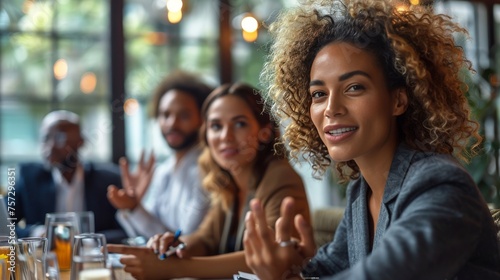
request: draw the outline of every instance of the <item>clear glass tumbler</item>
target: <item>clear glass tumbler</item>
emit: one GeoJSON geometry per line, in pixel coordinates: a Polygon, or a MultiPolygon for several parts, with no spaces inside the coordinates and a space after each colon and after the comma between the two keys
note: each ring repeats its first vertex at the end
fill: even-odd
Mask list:
{"type": "Polygon", "coordinates": [[[45,280],[45,260],[47,252],[47,238],[43,237],[33,237],[29,238],[24,238],[18,239],[17,247],[18,251],[18,260],[17,264],[19,267],[20,275],[20,279],[25,280],[45,280]]]}
{"type": "Polygon", "coordinates": [[[107,254],[106,239],[103,234],[93,233],[89,233],[87,234],[82,234],[75,236],[71,270],[71,280],[90,279],[111,279],[112,272],[107,265],[107,254]],[[102,275],[103,278],[87,278],[93,276],[91,275],[102,275]]]}

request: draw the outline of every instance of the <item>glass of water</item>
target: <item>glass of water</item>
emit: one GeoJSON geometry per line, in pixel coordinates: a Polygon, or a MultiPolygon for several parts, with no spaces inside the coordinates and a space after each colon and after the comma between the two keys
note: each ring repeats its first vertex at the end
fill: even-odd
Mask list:
{"type": "MultiPolygon", "coordinates": [[[[95,233],[87,233],[75,236],[71,270],[71,280],[79,280],[85,275],[92,275],[97,274],[101,275],[102,273],[109,274],[111,280],[111,271],[107,265],[107,256],[106,239],[103,234],[95,233]]],[[[98,279],[104,279],[103,277],[98,279]]]]}
{"type": "Polygon", "coordinates": [[[27,280],[41,280],[45,279],[45,260],[47,252],[47,239],[43,237],[32,237],[30,238],[23,238],[19,239],[17,244],[18,248],[18,263],[21,276],[20,279],[27,280]]]}

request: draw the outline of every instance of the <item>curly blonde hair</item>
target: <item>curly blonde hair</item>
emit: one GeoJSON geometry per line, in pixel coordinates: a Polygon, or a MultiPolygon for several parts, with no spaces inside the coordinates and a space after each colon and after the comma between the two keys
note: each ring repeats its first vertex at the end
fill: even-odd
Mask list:
{"type": "Polygon", "coordinates": [[[238,188],[231,174],[216,163],[212,156],[208,146],[207,135],[207,116],[208,110],[214,101],[225,96],[236,96],[245,102],[251,110],[254,116],[261,128],[269,128],[269,134],[268,141],[264,142],[260,142],[254,162],[253,171],[252,182],[250,182],[251,188],[256,188],[263,176],[268,165],[272,160],[286,157],[286,150],[283,145],[276,142],[279,135],[279,128],[272,119],[258,90],[252,86],[242,83],[235,83],[233,84],[224,84],[215,89],[207,98],[203,104],[202,111],[203,124],[200,130],[200,135],[201,143],[204,149],[198,160],[201,169],[204,174],[202,182],[204,188],[211,193],[212,203],[221,203],[224,209],[228,210],[238,191],[238,188]]]}
{"type": "MultiPolygon", "coordinates": [[[[346,42],[375,55],[385,76],[389,89],[406,88],[409,104],[407,111],[398,120],[400,139],[414,149],[453,155],[466,162],[475,152],[482,139],[478,132],[478,124],[470,118],[470,113],[465,93],[468,89],[460,74],[463,69],[474,72],[470,62],[465,58],[463,49],[454,43],[453,32],[468,34],[466,30],[453,23],[449,16],[433,14],[429,8],[417,5],[399,11],[397,3],[389,0],[356,0],[345,2],[334,0],[312,1],[304,0],[302,5],[284,13],[269,28],[275,42],[271,46],[270,54],[261,75],[261,81],[266,85],[268,96],[266,101],[271,104],[273,113],[286,125],[283,140],[290,148],[290,156],[296,161],[300,155],[311,163],[315,175],[322,175],[330,165],[331,159],[309,115],[311,100],[309,92],[310,71],[313,60],[323,46],[336,42],[346,42]]],[[[354,161],[336,162],[336,168],[342,181],[359,178],[359,169],[354,161]]]]}

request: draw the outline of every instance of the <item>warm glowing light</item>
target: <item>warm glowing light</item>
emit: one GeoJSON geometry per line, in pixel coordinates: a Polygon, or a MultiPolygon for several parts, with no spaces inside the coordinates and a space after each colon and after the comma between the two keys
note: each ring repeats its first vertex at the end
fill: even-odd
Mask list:
{"type": "Polygon", "coordinates": [[[68,67],[67,63],[65,59],[60,59],[56,61],[54,65],[54,70],[53,68],[55,78],[58,80],[64,79],[67,75],[68,71],[68,67]]]}
{"type": "Polygon", "coordinates": [[[410,4],[415,6],[420,4],[420,0],[410,0],[410,4]]]}
{"type": "Polygon", "coordinates": [[[396,7],[397,11],[400,12],[404,12],[409,10],[408,6],[404,5],[406,4],[401,4],[397,6],[396,7]]]}
{"type": "Polygon", "coordinates": [[[92,72],[87,72],[83,74],[83,75],[80,82],[80,87],[81,91],[85,94],[90,94],[95,91],[97,80],[96,75],[92,72]]]}
{"type": "Polygon", "coordinates": [[[168,16],[168,21],[173,24],[175,24],[181,21],[182,17],[182,11],[175,12],[169,11],[168,10],[167,18],[168,16]]]}
{"type": "Polygon", "coordinates": [[[248,32],[244,30],[242,30],[243,39],[248,42],[254,42],[258,37],[258,30],[256,30],[253,32],[248,32]]]}
{"type": "Polygon", "coordinates": [[[254,17],[249,15],[244,17],[241,22],[241,26],[244,31],[251,33],[256,31],[258,27],[258,22],[254,17]]]}
{"type": "Polygon", "coordinates": [[[139,107],[139,103],[136,99],[132,98],[128,98],[124,103],[124,110],[127,115],[133,115],[138,111],[139,107]]]}
{"type": "Polygon", "coordinates": [[[169,12],[180,12],[183,6],[183,4],[182,0],[167,0],[167,8],[169,12]]]}

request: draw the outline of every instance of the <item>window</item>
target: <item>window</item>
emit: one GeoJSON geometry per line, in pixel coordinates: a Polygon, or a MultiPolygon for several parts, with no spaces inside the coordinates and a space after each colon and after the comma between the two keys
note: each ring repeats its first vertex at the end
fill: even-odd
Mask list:
{"type": "Polygon", "coordinates": [[[0,186],[5,186],[5,168],[19,162],[39,159],[38,130],[42,117],[52,109],[67,109],[77,113],[82,117],[83,130],[87,137],[87,142],[82,154],[100,160],[109,160],[111,140],[109,109],[109,83],[107,59],[108,55],[107,28],[108,7],[106,1],[97,0],[75,1],[12,0],[2,2],[0,13],[0,51],[1,56],[0,81],[1,110],[0,117],[1,139],[1,155],[2,173],[0,177],[0,186]]]}
{"type": "MultiPolygon", "coordinates": [[[[166,0],[123,0],[123,26],[125,76],[123,81],[115,81],[110,58],[114,51],[111,46],[110,20],[117,11],[110,8],[113,2],[100,0],[13,0],[2,2],[0,9],[0,97],[1,165],[0,186],[6,186],[5,169],[23,161],[40,161],[38,138],[38,131],[42,117],[51,110],[64,109],[73,111],[81,116],[83,130],[87,140],[82,152],[82,158],[108,162],[113,158],[112,141],[125,138],[126,149],[120,152],[134,161],[142,148],[150,149],[154,148],[161,158],[169,153],[155,123],[148,115],[148,103],[152,92],[157,83],[173,69],[180,68],[200,73],[213,85],[219,84],[221,68],[219,54],[220,9],[228,9],[235,15],[253,9],[265,19],[283,6],[280,2],[255,0],[229,2],[213,0],[184,0],[183,15],[180,23],[174,24],[167,20],[166,0]],[[114,125],[111,113],[122,112],[122,103],[126,104],[126,113],[121,118],[125,123],[125,136],[114,125]],[[112,82],[123,83],[124,92],[112,94],[112,82]]],[[[232,52],[234,66],[233,80],[245,81],[258,86],[258,78],[265,52],[266,36],[263,28],[256,43],[244,42],[238,29],[232,32],[234,38],[232,52]]]]}
{"type": "MultiPolygon", "coordinates": [[[[66,109],[78,113],[82,119],[82,129],[88,140],[82,152],[82,158],[100,161],[116,160],[117,156],[126,155],[132,162],[136,161],[141,149],[154,150],[160,159],[168,156],[169,151],[160,134],[157,123],[148,115],[149,99],[157,83],[172,70],[180,68],[202,74],[211,85],[219,84],[225,69],[229,69],[233,81],[244,81],[260,88],[259,75],[268,50],[269,39],[266,28],[274,19],[281,8],[296,5],[298,0],[183,0],[182,17],[179,23],[168,22],[166,0],[8,0],[0,5],[0,160],[0,189],[6,186],[6,169],[19,162],[40,160],[38,140],[38,129],[43,116],[53,109],[66,109]],[[261,24],[256,41],[248,42],[243,39],[240,23],[243,13],[251,12],[261,24]],[[230,12],[228,39],[231,45],[229,59],[222,59],[219,51],[221,25],[228,23],[221,16],[220,11],[230,12]],[[111,65],[114,44],[124,47],[124,54],[119,58],[124,65],[124,76],[116,75],[116,65],[111,65]],[[116,112],[125,125],[125,131],[116,126],[116,112]],[[110,28],[119,24],[119,36],[110,28]],[[117,2],[124,11],[111,9],[117,2]],[[125,146],[114,144],[124,140],[125,146]],[[117,83],[121,85],[118,90],[113,85],[117,83]],[[228,60],[230,65],[220,63],[228,60]]],[[[500,69],[500,5],[463,1],[436,1],[435,10],[450,15],[469,30],[472,40],[457,37],[477,70],[500,69]],[[494,43],[489,43],[492,32],[494,43]]],[[[487,173],[498,178],[499,157],[498,152],[498,129],[500,101],[497,97],[493,114],[485,123],[488,147],[495,158],[487,173]]],[[[492,88],[486,79],[480,83],[484,97],[497,95],[498,87],[492,88]]],[[[306,171],[303,176],[311,175],[306,171]]]]}

